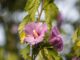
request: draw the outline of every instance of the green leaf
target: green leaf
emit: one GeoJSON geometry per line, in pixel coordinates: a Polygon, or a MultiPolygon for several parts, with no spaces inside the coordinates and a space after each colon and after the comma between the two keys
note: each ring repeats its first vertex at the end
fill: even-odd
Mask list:
{"type": "Polygon", "coordinates": [[[24,31],[24,29],[25,25],[31,21],[29,15],[27,15],[19,25],[18,29],[19,33],[19,36],[21,41],[19,42],[23,43],[23,41],[26,35],[24,31]]]}
{"type": "Polygon", "coordinates": [[[72,38],[73,42],[76,42],[77,38],[77,29],[73,34],[72,38]]]}
{"type": "Polygon", "coordinates": [[[45,18],[47,25],[48,23],[49,29],[50,29],[52,25],[53,20],[55,19],[58,14],[58,9],[56,5],[51,1],[53,0],[48,1],[50,0],[46,0],[44,4],[45,16],[46,20],[45,18]]]}
{"type": "Polygon", "coordinates": [[[74,55],[79,56],[80,56],[80,26],[78,27],[77,28],[74,33],[72,37],[72,39],[74,43],[73,47],[72,48],[73,53],[74,51],[74,55]]]}
{"type": "Polygon", "coordinates": [[[78,27],[73,34],[72,38],[73,42],[78,42],[76,41],[80,40],[80,27],[78,27]]]}
{"type": "Polygon", "coordinates": [[[42,54],[45,60],[53,60],[55,58],[51,58],[53,57],[49,55],[48,50],[44,48],[43,50],[42,48],[42,54]]]}
{"type": "Polygon", "coordinates": [[[35,19],[35,14],[38,9],[38,8],[40,4],[40,0],[27,0],[26,6],[25,7],[25,11],[29,11],[28,12],[32,21],[36,20],[35,19]]]}
{"type": "Polygon", "coordinates": [[[54,58],[54,60],[60,60],[62,58],[58,55],[57,51],[52,48],[48,48],[47,50],[49,55],[53,57],[51,58],[54,58]]]}
{"type": "Polygon", "coordinates": [[[56,51],[52,48],[45,48],[41,49],[39,53],[37,58],[40,59],[38,58],[43,58],[40,60],[61,60],[61,57],[58,55],[57,51],[56,51]]]}
{"type": "Polygon", "coordinates": [[[29,56],[30,52],[30,46],[28,44],[26,48],[25,46],[25,48],[20,50],[20,53],[25,60],[28,59],[26,60],[31,60],[31,57],[29,56]]]}
{"type": "Polygon", "coordinates": [[[27,15],[19,25],[18,30],[20,34],[23,30],[24,28],[24,27],[27,23],[31,21],[29,15],[28,16],[27,15]]]}
{"type": "Polygon", "coordinates": [[[54,2],[54,0],[45,0],[43,7],[46,8],[47,5],[54,2]]]}
{"type": "Polygon", "coordinates": [[[40,50],[36,58],[36,60],[44,60],[43,56],[41,52],[41,50],[40,50]]]}

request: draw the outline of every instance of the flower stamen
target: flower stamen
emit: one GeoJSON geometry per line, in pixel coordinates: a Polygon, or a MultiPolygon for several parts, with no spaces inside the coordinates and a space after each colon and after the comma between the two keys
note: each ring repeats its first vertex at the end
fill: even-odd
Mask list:
{"type": "Polygon", "coordinates": [[[38,32],[37,34],[36,30],[33,30],[33,32],[34,38],[38,37],[38,32]]]}

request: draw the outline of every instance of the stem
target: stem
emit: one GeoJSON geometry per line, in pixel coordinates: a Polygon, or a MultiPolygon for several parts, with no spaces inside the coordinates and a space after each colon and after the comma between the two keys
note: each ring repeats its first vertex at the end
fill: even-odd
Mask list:
{"type": "Polygon", "coordinates": [[[30,45],[30,55],[32,60],[35,60],[35,57],[33,52],[34,52],[33,48],[34,49],[32,45],[30,45]]]}
{"type": "Polygon", "coordinates": [[[32,58],[32,45],[30,45],[30,55],[32,58]]]}
{"type": "Polygon", "coordinates": [[[40,15],[38,10],[39,19],[38,17],[38,21],[39,23],[40,19],[43,9],[43,6],[44,0],[42,0],[42,4],[40,13],[40,15]]]}

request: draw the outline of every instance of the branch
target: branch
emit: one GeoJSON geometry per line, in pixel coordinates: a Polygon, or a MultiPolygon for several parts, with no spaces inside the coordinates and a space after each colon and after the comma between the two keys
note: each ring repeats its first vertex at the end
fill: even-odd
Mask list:
{"type": "Polygon", "coordinates": [[[38,10],[39,19],[38,17],[38,23],[40,20],[43,9],[43,6],[44,0],[42,0],[42,4],[40,13],[40,15],[38,10]]]}

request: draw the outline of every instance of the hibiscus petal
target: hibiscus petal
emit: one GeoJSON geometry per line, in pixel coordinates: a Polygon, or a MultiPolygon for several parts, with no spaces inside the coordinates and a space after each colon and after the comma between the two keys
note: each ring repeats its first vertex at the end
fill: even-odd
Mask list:
{"type": "Polygon", "coordinates": [[[50,39],[49,41],[51,45],[53,45],[54,48],[58,51],[62,51],[63,47],[63,43],[62,38],[57,27],[56,26],[52,29],[50,39]]]}
{"type": "Polygon", "coordinates": [[[25,27],[24,32],[25,30],[26,34],[30,35],[31,33],[32,35],[34,28],[35,30],[35,24],[37,23],[33,22],[32,23],[28,23],[25,27]]]}
{"type": "Polygon", "coordinates": [[[26,37],[24,41],[29,43],[30,45],[34,45],[35,43],[34,37],[32,36],[28,36],[30,37],[26,37]]]}
{"type": "Polygon", "coordinates": [[[58,28],[55,26],[56,27],[52,28],[52,35],[55,36],[59,35],[60,34],[58,28]]]}

